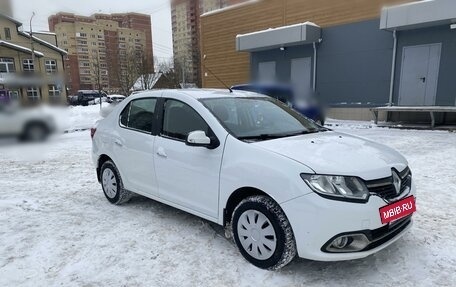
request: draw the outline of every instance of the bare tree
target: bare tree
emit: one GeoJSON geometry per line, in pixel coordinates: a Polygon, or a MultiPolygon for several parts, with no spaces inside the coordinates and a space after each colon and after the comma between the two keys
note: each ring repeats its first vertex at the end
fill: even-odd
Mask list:
{"type": "Polygon", "coordinates": [[[156,83],[155,88],[162,89],[176,89],[180,88],[181,76],[181,69],[175,69],[180,67],[174,64],[172,59],[169,59],[171,60],[157,62],[156,70],[159,70],[161,75],[160,80],[160,81],[156,83]]]}
{"type": "Polygon", "coordinates": [[[119,85],[120,91],[122,94],[127,96],[130,95],[132,87],[133,87],[139,77],[142,64],[142,59],[141,61],[142,53],[132,48],[124,50],[124,49],[119,50],[119,58],[120,66],[117,70],[117,78],[119,85]]]}
{"type": "MultiPolygon", "coordinates": [[[[141,86],[141,90],[148,90],[152,89],[157,80],[161,77],[160,69],[154,68],[153,69],[153,65],[150,60],[147,56],[146,54],[141,52],[142,56],[141,54],[139,65],[139,76],[138,80],[139,80],[141,86]],[[154,72],[155,69],[155,74],[154,72]]],[[[154,56],[153,63],[158,63],[158,59],[154,56]]]]}
{"type": "Polygon", "coordinates": [[[100,110],[102,107],[102,95],[101,97],[103,90],[103,74],[105,71],[102,66],[99,55],[97,53],[95,56],[94,54],[91,64],[91,71],[92,84],[98,92],[99,97],[100,96],[99,100],[100,106],[100,110]]]}

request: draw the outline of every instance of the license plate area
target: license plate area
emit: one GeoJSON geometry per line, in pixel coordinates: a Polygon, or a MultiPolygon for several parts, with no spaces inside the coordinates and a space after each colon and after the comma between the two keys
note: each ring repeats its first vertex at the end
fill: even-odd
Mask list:
{"type": "Polygon", "coordinates": [[[383,207],[379,209],[380,216],[382,224],[390,223],[391,222],[396,221],[403,218],[416,212],[415,196],[411,196],[391,204],[383,207]]]}

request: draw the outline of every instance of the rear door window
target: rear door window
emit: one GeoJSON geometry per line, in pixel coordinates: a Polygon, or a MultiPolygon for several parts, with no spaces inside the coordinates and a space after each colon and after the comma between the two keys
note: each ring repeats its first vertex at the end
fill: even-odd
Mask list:
{"type": "Polygon", "coordinates": [[[143,99],[135,100],[130,103],[125,107],[120,116],[120,123],[121,127],[127,128],[143,132],[150,133],[152,132],[152,129],[154,120],[154,116],[157,99],[153,98],[143,99]]]}

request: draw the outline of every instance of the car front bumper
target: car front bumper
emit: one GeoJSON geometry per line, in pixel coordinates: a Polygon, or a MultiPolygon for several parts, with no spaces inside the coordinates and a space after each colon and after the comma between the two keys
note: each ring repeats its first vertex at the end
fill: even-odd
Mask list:
{"type": "MultiPolygon", "coordinates": [[[[326,199],[314,193],[312,193],[284,203],[281,206],[291,223],[296,241],[297,249],[299,257],[319,261],[338,261],[358,259],[366,257],[375,253],[387,247],[403,236],[412,227],[412,221],[411,216],[390,224],[381,224],[379,209],[387,205],[384,200],[376,196],[371,196],[368,203],[365,204],[345,202],[326,199]],[[324,248],[337,237],[346,234],[365,234],[369,241],[369,245],[363,251],[340,253],[330,253],[324,248]]],[[[413,183],[410,192],[407,196],[415,195],[416,188],[413,183]]]]}

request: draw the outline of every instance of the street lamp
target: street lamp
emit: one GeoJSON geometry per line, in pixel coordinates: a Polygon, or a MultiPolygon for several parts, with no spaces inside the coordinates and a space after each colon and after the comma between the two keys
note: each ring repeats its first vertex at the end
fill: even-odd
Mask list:
{"type": "Polygon", "coordinates": [[[35,68],[35,54],[34,49],[33,36],[32,21],[35,15],[35,12],[33,12],[31,17],[30,20],[30,42],[32,57],[32,62],[35,68]]]}

